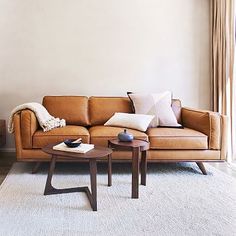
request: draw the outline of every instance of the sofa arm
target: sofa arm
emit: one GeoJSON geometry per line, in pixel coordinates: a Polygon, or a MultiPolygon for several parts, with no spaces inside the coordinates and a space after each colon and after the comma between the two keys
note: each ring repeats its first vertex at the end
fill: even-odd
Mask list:
{"type": "MultiPolygon", "coordinates": [[[[21,111],[20,116],[20,132],[21,136],[22,148],[29,149],[31,149],[33,145],[32,139],[33,135],[35,132],[39,127],[39,125],[36,117],[34,113],[30,110],[26,110],[28,109],[21,111]]],[[[14,128],[17,124],[14,123],[14,128]]]]}
{"type": "Polygon", "coordinates": [[[15,140],[16,154],[17,158],[22,156],[22,142],[21,138],[20,123],[20,114],[18,113],[16,114],[15,114],[13,118],[14,126],[14,136],[15,140]]]}
{"type": "Polygon", "coordinates": [[[227,117],[219,114],[220,113],[210,111],[198,110],[190,108],[186,108],[184,107],[181,111],[182,119],[182,123],[184,127],[187,127],[196,130],[205,134],[208,136],[209,148],[209,149],[220,150],[222,151],[222,157],[224,160],[226,156],[226,152],[227,148],[226,149],[227,141],[226,142],[227,134],[227,117]]]}

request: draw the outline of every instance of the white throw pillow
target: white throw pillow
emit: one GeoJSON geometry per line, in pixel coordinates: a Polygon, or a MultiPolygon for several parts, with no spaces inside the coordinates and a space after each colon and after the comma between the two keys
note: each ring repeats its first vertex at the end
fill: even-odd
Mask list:
{"type": "Polygon", "coordinates": [[[164,126],[176,127],[180,127],[182,126],[178,123],[174,113],[171,107],[172,97],[171,91],[167,91],[162,93],[145,94],[141,94],[129,93],[128,95],[133,104],[134,109],[136,114],[143,114],[154,115],[155,117],[152,122],[151,121],[150,127],[164,126]]]}
{"type": "Polygon", "coordinates": [[[129,128],[139,130],[144,132],[145,131],[146,131],[151,121],[153,120],[154,116],[152,115],[139,114],[121,113],[116,113],[103,125],[108,126],[115,126],[129,128]]]}

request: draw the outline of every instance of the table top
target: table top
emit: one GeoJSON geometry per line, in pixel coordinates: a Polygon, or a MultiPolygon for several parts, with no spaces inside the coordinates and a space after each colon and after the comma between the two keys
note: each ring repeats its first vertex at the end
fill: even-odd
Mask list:
{"type": "Polygon", "coordinates": [[[142,151],[150,149],[149,148],[149,142],[144,140],[139,139],[135,139],[130,142],[124,142],[120,141],[117,139],[111,139],[113,140],[109,140],[109,143],[111,147],[116,147],[127,148],[131,148],[131,149],[133,148],[140,147],[140,148],[142,151]]]}
{"type": "Polygon", "coordinates": [[[49,154],[64,157],[62,158],[77,159],[84,159],[99,158],[104,157],[112,153],[112,149],[104,147],[96,146],[91,150],[85,153],[79,153],[63,151],[53,150],[53,146],[57,145],[59,143],[52,143],[42,148],[42,151],[49,154]]]}

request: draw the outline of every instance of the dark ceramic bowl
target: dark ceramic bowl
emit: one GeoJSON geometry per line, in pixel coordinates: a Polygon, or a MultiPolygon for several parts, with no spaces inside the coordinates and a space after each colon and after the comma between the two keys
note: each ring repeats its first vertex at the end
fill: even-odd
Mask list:
{"type": "Polygon", "coordinates": [[[68,147],[73,148],[78,147],[82,142],[83,141],[78,142],[74,142],[76,143],[73,142],[77,139],[66,139],[64,142],[68,147]]]}

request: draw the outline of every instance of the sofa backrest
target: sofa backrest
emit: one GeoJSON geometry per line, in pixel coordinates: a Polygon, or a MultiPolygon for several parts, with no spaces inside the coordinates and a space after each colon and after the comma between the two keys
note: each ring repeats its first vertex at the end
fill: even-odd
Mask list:
{"type": "MultiPolygon", "coordinates": [[[[65,119],[67,124],[86,126],[93,125],[102,125],[111,117],[115,114],[115,112],[133,113],[132,106],[129,98],[125,97],[97,97],[93,96],[89,98],[85,96],[45,96],[42,103],[48,111],[52,116],[61,118],[65,119]]],[[[181,124],[181,102],[177,99],[172,99],[172,108],[179,123],[181,124]]]]}
{"type": "MultiPolygon", "coordinates": [[[[93,96],[89,98],[89,114],[90,124],[93,125],[102,125],[117,112],[132,113],[133,113],[132,105],[128,97],[97,97],[93,96]]],[[[181,124],[181,101],[177,99],[173,99],[172,102],[172,108],[179,124],[181,124]]]]}
{"type": "Polygon", "coordinates": [[[90,124],[93,125],[102,125],[117,112],[132,113],[132,107],[129,98],[125,97],[94,97],[94,96],[89,98],[89,110],[90,124]]]}
{"type": "Polygon", "coordinates": [[[172,99],[172,109],[176,117],[179,124],[182,124],[181,111],[181,106],[182,108],[181,101],[178,99],[172,99]]]}
{"type": "Polygon", "coordinates": [[[65,119],[67,124],[86,126],[90,125],[89,124],[88,107],[88,97],[84,96],[45,96],[43,99],[43,104],[48,111],[52,116],[61,118],[65,119]]]}

